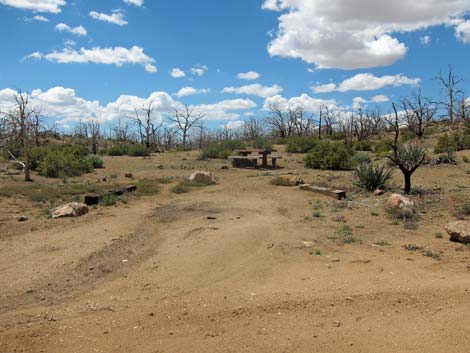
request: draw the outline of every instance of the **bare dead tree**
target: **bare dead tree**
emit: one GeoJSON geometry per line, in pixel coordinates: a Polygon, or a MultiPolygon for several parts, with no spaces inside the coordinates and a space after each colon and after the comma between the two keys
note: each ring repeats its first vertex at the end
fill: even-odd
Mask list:
{"type": "Polygon", "coordinates": [[[312,114],[308,115],[306,113],[302,106],[298,106],[298,107],[290,111],[290,119],[293,131],[292,132],[298,136],[304,136],[311,135],[314,131],[315,128],[314,123],[313,116],[312,114]]]}
{"type": "Polygon", "coordinates": [[[138,109],[134,109],[134,116],[131,120],[137,125],[137,129],[140,139],[140,143],[145,144],[148,149],[155,143],[158,130],[164,125],[164,120],[160,118],[160,121],[156,123],[154,120],[153,115],[154,107],[153,102],[149,102],[141,107],[140,111],[143,111],[143,116],[140,114],[138,109]]]}
{"type": "Polygon", "coordinates": [[[174,106],[174,116],[170,120],[177,126],[177,131],[181,138],[183,148],[187,147],[189,133],[194,126],[200,121],[204,118],[205,114],[201,113],[195,113],[193,108],[189,106],[185,105],[185,107],[181,110],[174,106]]]}
{"type": "Polygon", "coordinates": [[[271,129],[274,135],[279,137],[284,138],[289,136],[289,115],[282,111],[279,105],[271,105],[268,109],[272,112],[266,119],[266,123],[271,126],[271,129]]]}
{"type": "Polygon", "coordinates": [[[89,145],[91,145],[91,151],[94,155],[98,153],[99,142],[100,136],[100,124],[99,120],[94,118],[89,118],[86,124],[87,126],[87,138],[89,142],[89,145]]]}
{"type": "Polygon", "coordinates": [[[42,111],[41,107],[35,107],[33,110],[33,120],[32,125],[34,138],[34,142],[35,146],[39,146],[39,142],[40,130],[42,125],[41,120],[41,111],[42,111]]]}
{"type": "MultiPolygon", "coordinates": [[[[325,133],[329,136],[333,135],[334,129],[334,127],[337,122],[339,113],[334,111],[330,110],[328,106],[324,105],[323,104],[320,110],[321,121],[319,125],[321,126],[323,122],[325,129],[325,133]]],[[[321,133],[319,133],[319,137],[321,138],[321,133]]]]}
{"type": "Polygon", "coordinates": [[[353,114],[351,122],[354,136],[360,141],[364,141],[368,139],[379,132],[383,127],[383,120],[379,109],[375,110],[364,110],[360,108],[357,114],[353,114]]]}
{"type": "Polygon", "coordinates": [[[243,127],[244,131],[244,138],[247,140],[253,141],[257,139],[262,136],[263,132],[263,130],[260,121],[254,117],[249,117],[244,123],[243,127]]]}
{"type": "Polygon", "coordinates": [[[24,172],[24,181],[32,181],[30,171],[30,149],[33,138],[34,124],[32,118],[34,116],[34,112],[29,101],[29,95],[20,90],[16,92],[14,97],[15,105],[10,111],[2,113],[7,120],[9,125],[11,126],[12,138],[19,142],[21,149],[21,153],[24,158],[24,162],[19,161],[11,152],[9,152],[11,157],[15,158],[15,160],[23,166],[24,172]]]}
{"type": "Polygon", "coordinates": [[[163,141],[165,148],[165,150],[169,150],[175,145],[176,141],[177,132],[175,128],[167,126],[164,126],[163,133],[163,141]]]}
{"type": "Polygon", "coordinates": [[[435,116],[437,112],[437,106],[429,98],[423,97],[421,89],[419,89],[413,93],[411,99],[406,98],[401,101],[401,106],[404,111],[407,127],[420,139],[425,133],[430,124],[434,121],[435,116]]]}
{"type": "Polygon", "coordinates": [[[470,129],[470,100],[463,98],[462,98],[459,103],[458,105],[459,109],[458,107],[457,117],[460,122],[462,122],[466,130],[469,131],[470,129]]]}
{"type": "Polygon", "coordinates": [[[342,119],[339,119],[339,124],[340,128],[344,135],[344,139],[345,143],[349,146],[352,146],[353,142],[354,133],[355,119],[355,115],[352,113],[348,114],[350,115],[346,114],[342,119]]]}
{"type": "Polygon", "coordinates": [[[393,105],[394,115],[386,119],[390,129],[394,132],[394,141],[388,144],[392,148],[392,153],[388,158],[400,169],[404,176],[404,193],[409,194],[411,190],[411,175],[423,164],[425,157],[425,152],[423,148],[416,144],[411,144],[408,146],[399,145],[400,124],[400,118],[398,110],[394,102],[393,105]]]}
{"type": "Polygon", "coordinates": [[[447,75],[440,72],[436,79],[440,82],[442,90],[443,90],[446,96],[447,100],[443,102],[439,102],[446,108],[450,124],[452,129],[454,126],[455,118],[457,110],[457,103],[464,92],[458,87],[463,83],[463,79],[459,77],[455,74],[453,69],[450,64],[448,68],[447,75]]]}
{"type": "Polygon", "coordinates": [[[120,117],[112,127],[112,131],[114,139],[120,142],[124,142],[128,141],[130,137],[129,134],[130,127],[128,122],[124,122],[120,117]]]}

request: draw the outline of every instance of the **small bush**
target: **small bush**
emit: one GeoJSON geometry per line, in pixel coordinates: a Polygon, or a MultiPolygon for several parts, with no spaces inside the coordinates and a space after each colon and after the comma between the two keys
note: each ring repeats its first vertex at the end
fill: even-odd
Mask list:
{"type": "Polygon", "coordinates": [[[108,193],[101,195],[99,198],[99,203],[104,206],[108,206],[107,207],[116,205],[118,198],[118,197],[113,194],[109,193],[108,193]]]}
{"type": "Polygon", "coordinates": [[[190,190],[191,186],[189,182],[190,181],[184,181],[180,182],[171,188],[171,192],[178,194],[188,193],[190,190]]]}
{"type": "Polygon", "coordinates": [[[377,189],[386,189],[390,180],[393,175],[393,170],[390,169],[386,170],[383,166],[379,166],[369,163],[361,163],[357,168],[356,166],[354,184],[355,186],[368,191],[373,191],[377,189]]]}
{"type": "Polygon", "coordinates": [[[216,142],[212,143],[207,146],[203,149],[201,157],[204,159],[210,158],[223,159],[227,159],[231,155],[234,150],[238,149],[242,149],[246,148],[245,142],[234,140],[226,140],[228,141],[216,142]]]}
{"type": "Polygon", "coordinates": [[[286,150],[287,152],[292,153],[306,153],[313,149],[317,144],[319,140],[318,138],[311,136],[292,136],[288,138],[287,137],[286,150]]]}
{"type": "Polygon", "coordinates": [[[97,169],[105,167],[103,161],[100,156],[96,155],[88,155],[87,158],[88,162],[90,162],[93,168],[97,169]]]}
{"type": "Polygon", "coordinates": [[[445,153],[438,155],[434,161],[432,162],[437,165],[440,164],[451,164],[456,165],[457,163],[455,156],[453,151],[450,150],[445,153]]]}
{"type": "Polygon", "coordinates": [[[470,135],[463,134],[462,132],[455,132],[451,134],[446,134],[439,137],[437,144],[434,150],[436,154],[441,153],[446,153],[458,151],[466,150],[470,149],[470,135]]]}
{"type": "Polygon", "coordinates": [[[371,142],[364,140],[360,141],[356,141],[353,146],[354,150],[357,151],[372,151],[372,146],[371,142]]]}
{"type": "Polygon", "coordinates": [[[353,166],[357,166],[362,164],[365,163],[370,163],[371,161],[369,154],[368,154],[364,152],[358,152],[354,154],[351,159],[351,163],[353,166]]]}
{"type": "Polygon", "coordinates": [[[134,145],[130,145],[128,148],[128,156],[135,157],[139,157],[148,156],[150,155],[150,151],[146,148],[146,146],[140,144],[136,144],[134,145]]]}
{"type": "Polygon", "coordinates": [[[410,190],[410,195],[418,196],[422,197],[421,196],[425,195],[426,191],[425,187],[418,185],[414,186],[412,186],[410,190]]]}
{"type": "Polygon", "coordinates": [[[413,208],[404,207],[402,208],[389,208],[387,209],[387,213],[389,217],[392,221],[407,223],[416,222],[417,220],[417,216],[413,208]]]}
{"type": "Polygon", "coordinates": [[[91,161],[87,159],[87,151],[86,147],[74,145],[67,145],[65,146],[60,146],[52,148],[46,152],[40,161],[37,169],[40,175],[53,178],[62,177],[69,177],[78,176],[84,173],[92,172],[93,166],[91,161]]]}
{"type": "Polygon", "coordinates": [[[351,244],[356,242],[356,240],[353,236],[353,231],[351,227],[348,225],[346,224],[342,226],[338,232],[338,239],[341,243],[346,244],[351,244]]]}
{"type": "Polygon", "coordinates": [[[154,195],[159,193],[161,188],[160,187],[161,181],[159,180],[143,179],[137,182],[136,187],[137,185],[137,190],[136,194],[139,195],[143,196],[154,195]]]}
{"type": "Polygon", "coordinates": [[[383,155],[391,151],[391,149],[389,143],[386,141],[381,141],[377,143],[376,143],[373,149],[373,150],[376,154],[383,155]]]}
{"type": "Polygon", "coordinates": [[[252,144],[253,148],[264,149],[272,149],[273,147],[273,146],[270,140],[266,138],[260,137],[259,136],[252,144]]]}
{"type": "Polygon", "coordinates": [[[321,141],[305,156],[304,163],[307,168],[327,170],[347,170],[351,169],[351,162],[352,152],[344,143],[340,142],[321,141]]]}
{"type": "Polygon", "coordinates": [[[110,156],[123,156],[128,154],[129,149],[129,145],[123,144],[119,144],[108,148],[105,152],[106,154],[110,156]]]}

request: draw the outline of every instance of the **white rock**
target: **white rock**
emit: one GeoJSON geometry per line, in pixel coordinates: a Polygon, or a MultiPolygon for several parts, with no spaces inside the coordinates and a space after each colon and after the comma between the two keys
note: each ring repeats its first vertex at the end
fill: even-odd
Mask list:
{"type": "Polygon", "coordinates": [[[51,211],[52,217],[53,219],[57,218],[68,217],[78,217],[88,213],[89,210],[87,205],[83,203],[72,202],[60,206],[55,208],[51,211]]]}
{"type": "Polygon", "coordinates": [[[216,182],[212,174],[213,173],[202,171],[196,171],[189,177],[190,182],[194,182],[203,184],[208,185],[216,184],[216,182]]]}
{"type": "Polygon", "coordinates": [[[414,204],[413,201],[406,197],[402,195],[398,194],[393,194],[388,198],[387,203],[390,208],[396,208],[413,207],[414,204]]]}

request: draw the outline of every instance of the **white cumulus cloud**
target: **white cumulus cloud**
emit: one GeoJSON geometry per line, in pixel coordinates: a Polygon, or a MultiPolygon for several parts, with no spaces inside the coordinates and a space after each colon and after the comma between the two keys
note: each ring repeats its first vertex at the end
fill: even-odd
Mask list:
{"type": "Polygon", "coordinates": [[[470,20],[466,20],[468,21],[458,21],[458,23],[455,30],[458,40],[465,44],[470,44],[470,20]]]}
{"type": "Polygon", "coordinates": [[[282,87],[277,85],[269,86],[263,86],[259,84],[250,84],[252,85],[247,85],[239,87],[227,87],[223,88],[222,93],[239,94],[243,94],[257,96],[265,98],[273,96],[278,94],[283,91],[282,87]]]}
{"type": "MultiPolygon", "coordinates": [[[[398,33],[410,32],[438,25],[455,25],[455,18],[462,19],[470,10],[470,2],[466,0],[417,0],[413,1],[399,0],[394,1],[380,0],[265,0],[262,6],[263,9],[283,12],[279,17],[279,27],[274,39],[268,44],[268,50],[271,56],[298,58],[315,65],[319,68],[331,68],[352,69],[378,67],[391,65],[405,56],[408,48],[394,36],[398,33]]],[[[465,41],[466,28],[456,29],[457,37],[465,41]]]]}
{"type": "Polygon", "coordinates": [[[73,28],[68,25],[64,23],[60,23],[55,26],[56,30],[63,32],[63,31],[71,33],[78,36],[83,36],[87,35],[87,33],[86,29],[82,26],[81,25],[73,28]]]}
{"type": "Polygon", "coordinates": [[[250,72],[240,73],[237,75],[238,79],[249,80],[255,80],[261,77],[262,76],[258,73],[254,71],[248,71],[250,72]]]}
{"type": "Polygon", "coordinates": [[[4,4],[5,5],[10,6],[21,9],[30,10],[38,12],[42,12],[59,13],[61,12],[61,7],[66,5],[66,0],[0,0],[0,4],[4,4]]]}
{"type": "Polygon", "coordinates": [[[125,3],[129,5],[134,5],[140,7],[143,5],[144,1],[145,0],[124,0],[125,3]]]}
{"type": "Polygon", "coordinates": [[[205,65],[198,65],[200,64],[194,66],[190,69],[191,73],[195,76],[202,76],[208,71],[208,67],[205,65]]]}
{"type": "Polygon", "coordinates": [[[173,68],[170,74],[173,78],[182,78],[186,76],[186,73],[182,70],[178,68],[173,68]]]}
{"type": "Polygon", "coordinates": [[[95,11],[91,11],[89,14],[92,18],[97,20],[106,22],[114,24],[121,26],[124,26],[128,24],[128,23],[125,19],[124,13],[120,10],[113,10],[110,14],[100,13],[95,11]]]}
{"type": "Polygon", "coordinates": [[[275,106],[283,111],[287,111],[289,109],[295,109],[300,107],[309,112],[318,112],[322,106],[327,106],[330,110],[334,110],[338,109],[337,102],[332,99],[325,100],[312,97],[304,93],[299,96],[288,98],[278,95],[272,97],[268,97],[265,101],[263,106],[263,110],[270,110],[271,107],[275,106]]]}
{"type": "Polygon", "coordinates": [[[142,65],[146,71],[153,73],[157,71],[157,69],[154,64],[155,60],[144,53],[143,47],[134,46],[129,49],[123,47],[105,48],[96,47],[89,49],[82,48],[78,50],[69,47],[65,48],[60,51],[55,51],[47,54],[35,55],[35,58],[43,58],[49,61],[63,64],[72,63],[91,63],[121,66],[125,64],[133,64],[142,65]]]}
{"type": "Polygon", "coordinates": [[[193,95],[202,94],[206,94],[210,92],[210,89],[197,89],[193,87],[183,87],[176,93],[174,94],[178,97],[181,97],[193,95]]]}
{"type": "Polygon", "coordinates": [[[361,73],[345,80],[338,85],[332,83],[321,85],[313,86],[312,89],[314,93],[324,93],[337,91],[341,92],[354,91],[365,91],[381,89],[387,86],[392,86],[396,87],[406,85],[417,86],[420,82],[420,78],[409,78],[406,76],[400,74],[396,75],[389,75],[378,77],[368,73],[361,73]]]}

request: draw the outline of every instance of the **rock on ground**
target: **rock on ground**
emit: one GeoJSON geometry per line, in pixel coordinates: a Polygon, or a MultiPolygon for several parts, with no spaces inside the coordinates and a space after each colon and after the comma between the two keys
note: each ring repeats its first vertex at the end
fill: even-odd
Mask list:
{"type": "Polygon", "coordinates": [[[190,182],[194,182],[203,184],[208,185],[216,184],[216,182],[212,174],[213,173],[202,171],[195,171],[190,177],[190,182]]]}
{"type": "Polygon", "coordinates": [[[413,201],[406,197],[402,195],[398,194],[393,194],[388,198],[387,203],[387,205],[391,208],[396,208],[413,207],[414,204],[413,201]]]}
{"type": "Polygon", "coordinates": [[[447,232],[450,236],[450,240],[452,241],[459,242],[467,244],[470,244],[470,222],[468,221],[456,221],[448,223],[445,227],[445,228],[447,232]]]}
{"type": "Polygon", "coordinates": [[[83,203],[73,202],[56,207],[51,211],[52,217],[53,219],[57,218],[68,217],[78,217],[88,213],[89,210],[87,205],[83,203]]]}
{"type": "Polygon", "coordinates": [[[293,186],[304,184],[304,181],[300,178],[294,175],[280,175],[278,178],[283,180],[286,184],[293,186]]]}

